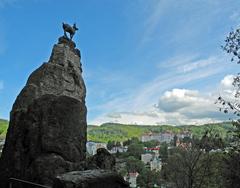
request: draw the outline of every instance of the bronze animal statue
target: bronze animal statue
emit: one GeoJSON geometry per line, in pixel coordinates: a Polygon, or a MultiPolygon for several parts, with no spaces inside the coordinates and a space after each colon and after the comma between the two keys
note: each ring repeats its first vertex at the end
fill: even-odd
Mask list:
{"type": "Polygon", "coordinates": [[[75,22],[73,25],[74,26],[70,26],[69,24],[63,22],[62,25],[64,32],[64,36],[68,38],[67,33],[67,31],[70,35],[70,36],[71,41],[75,33],[78,29],[76,26],[75,22]]]}

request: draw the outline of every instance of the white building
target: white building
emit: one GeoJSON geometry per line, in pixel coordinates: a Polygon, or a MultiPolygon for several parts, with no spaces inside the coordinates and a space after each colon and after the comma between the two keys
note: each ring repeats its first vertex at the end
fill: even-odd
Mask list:
{"type": "Polygon", "coordinates": [[[153,155],[151,153],[147,153],[145,154],[141,154],[141,162],[142,160],[144,164],[150,163],[151,159],[152,161],[153,155]]]}
{"type": "Polygon", "coordinates": [[[97,151],[97,149],[101,148],[105,148],[106,149],[107,148],[107,144],[106,143],[102,143],[92,142],[90,141],[86,143],[87,152],[91,155],[95,155],[97,151]]]}
{"type": "Polygon", "coordinates": [[[128,181],[130,185],[131,188],[133,188],[137,187],[137,178],[139,175],[139,173],[137,172],[131,172],[133,173],[129,173],[128,176],[128,181]]]}
{"type": "Polygon", "coordinates": [[[127,152],[128,148],[127,146],[115,146],[117,147],[113,147],[109,152],[112,154],[119,152],[119,153],[126,152],[127,152]]]}
{"type": "Polygon", "coordinates": [[[153,170],[157,171],[161,171],[162,167],[162,164],[161,159],[157,158],[159,157],[154,157],[152,161],[150,162],[150,166],[151,172],[153,170]]]}
{"type": "MultiPolygon", "coordinates": [[[[164,142],[169,143],[173,140],[175,134],[170,131],[165,131],[167,132],[159,133],[151,133],[153,132],[146,133],[141,136],[141,141],[144,142],[155,140],[160,142],[164,142]]],[[[190,137],[191,139],[192,135],[189,131],[184,131],[178,134],[177,135],[178,138],[190,137]]]]}
{"type": "Polygon", "coordinates": [[[150,132],[150,133],[143,134],[141,138],[141,141],[144,142],[155,140],[161,142],[165,142],[170,143],[173,138],[174,138],[174,134],[171,132],[158,133],[154,133],[150,132]]]}

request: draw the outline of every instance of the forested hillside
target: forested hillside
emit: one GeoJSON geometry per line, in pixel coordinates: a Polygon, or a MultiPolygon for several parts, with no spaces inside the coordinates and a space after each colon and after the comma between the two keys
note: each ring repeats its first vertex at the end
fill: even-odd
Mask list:
{"type": "MultiPolygon", "coordinates": [[[[88,140],[107,143],[109,141],[123,141],[129,139],[133,137],[141,137],[142,134],[149,132],[158,132],[156,133],[167,131],[171,131],[174,133],[178,133],[182,131],[189,131],[194,135],[192,136],[200,137],[203,135],[206,130],[213,130],[211,131],[218,134],[222,137],[225,138],[227,135],[228,131],[230,131],[234,129],[234,128],[230,122],[229,123],[227,122],[228,123],[208,124],[198,126],[192,125],[177,126],[169,125],[154,126],[148,125],[141,126],[137,125],[129,125],[109,123],[103,124],[100,126],[88,125],[88,140]]],[[[8,125],[8,121],[6,120],[0,119],[0,138],[4,138],[6,134],[8,125]]]]}
{"type": "Polygon", "coordinates": [[[189,131],[194,135],[192,136],[200,137],[207,131],[205,130],[210,130],[215,134],[220,134],[218,135],[222,137],[226,137],[229,131],[234,129],[234,128],[231,123],[226,122],[228,123],[207,124],[198,126],[192,125],[177,126],[169,125],[150,126],[150,125],[141,126],[137,125],[127,125],[110,123],[104,124],[100,126],[96,126],[88,125],[88,140],[102,142],[106,142],[114,140],[115,141],[123,141],[129,139],[133,137],[139,137],[143,134],[151,131],[152,132],[158,132],[171,131],[174,133],[178,133],[182,131],[189,131]]]}

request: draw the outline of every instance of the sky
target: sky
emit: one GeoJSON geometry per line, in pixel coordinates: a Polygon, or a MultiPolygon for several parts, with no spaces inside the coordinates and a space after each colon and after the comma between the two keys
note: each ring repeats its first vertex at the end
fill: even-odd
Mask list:
{"type": "Polygon", "coordinates": [[[71,24],[76,22],[79,30],[73,38],[82,54],[83,77],[87,88],[86,104],[88,111],[88,124],[98,125],[108,122],[155,125],[168,124],[178,125],[189,124],[202,124],[228,120],[228,115],[218,112],[218,105],[214,104],[219,95],[230,97],[234,89],[231,84],[233,78],[239,71],[239,65],[230,62],[230,57],[223,52],[220,46],[224,44],[224,39],[230,31],[240,25],[240,1],[236,0],[114,0],[70,0],[66,1],[46,0],[0,0],[0,118],[8,119],[13,104],[17,96],[26,83],[28,76],[44,62],[48,61],[53,46],[57,41],[59,37],[63,35],[62,26],[63,21],[71,24]]]}

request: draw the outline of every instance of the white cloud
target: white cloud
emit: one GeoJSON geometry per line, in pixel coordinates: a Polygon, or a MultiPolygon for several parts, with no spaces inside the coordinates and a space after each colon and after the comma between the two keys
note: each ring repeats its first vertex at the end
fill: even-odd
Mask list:
{"type": "Polygon", "coordinates": [[[221,86],[224,88],[232,88],[233,87],[232,82],[233,84],[233,78],[236,76],[232,75],[226,75],[223,79],[222,81],[221,79],[221,86]]]}
{"type": "Polygon", "coordinates": [[[171,91],[166,91],[160,99],[158,105],[158,107],[167,112],[173,112],[178,110],[184,108],[191,106],[194,103],[199,101],[197,100],[203,101],[199,98],[198,97],[198,91],[182,89],[174,89],[171,91]]]}
{"type": "Polygon", "coordinates": [[[159,0],[152,4],[152,5],[149,10],[149,14],[145,21],[144,22],[144,26],[145,30],[143,32],[142,38],[140,41],[140,46],[143,45],[147,42],[153,39],[152,36],[156,29],[159,24],[160,21],[163,14],[165,13],[167,9],[171,7],[171,0],[166,1],[164,0],[159,0]]]}
{"type": "MultiPolygon", "coordinates": [[[[221,73],[227,69],[224,63],[226,63],[223,58],[214,56],[204,59],[200,59],[196,60],[196,56],[184,56],[182,60],[179,58],[175,58],[175,62],[172,64],[163,63],[162,73],[154,79],[130,90],[117,97],[111,99],[107,102],[91,108],[94,110],[99,109],[104,113],[89,122],[96,124],[100,124],[104,122],[132,123],[141,124],[197,124],[207,122],[213,122],[217,121],[221,118],[218,112],[217,106],[213,105],[218,95],[216,92],[214,98],[208,94],[201,91],[185,89],[177,89],[180,87],[184,88],[185,85],[194,81],[207,79],[211,76],[221,73]],[[183,72],[184,63],[195,66],[187,71],[183,72]],[[155,104],[158,108],[154,108],[155,104]],[[165,68],[169,71],[164,71],[165,68]],[[179,59],[180,63],[176,60],[179,59]]],[[[216,85],[212,90],[211,91],[216,91],[216,85]]]]}
{"type": "Polygon", "coordinates": [[[195,61],[198,57],[198,55],[196,54],[192,54],[190,55],[181,55],[170,58],[169,59],[165,61],[160,63],[158,67],[158,68],[162,69],[163,68],[172,68],[176,69],[175,68],[183,65],[188,64],[195,61]]]}
{"type": "Polygon", "coordinates": [[[158,105],[153,106],[149,107],[144,110],[119,112],[101,115],[91,122],[93,124],[101,124],[107,122],[129,124],[148,125],[171,124],[175,125],[190,124],[195,124],[212,123],[224,120],[224,118],[227,119],[222,113],[218,112],[217,106],[214,103],[217,97],[209,94],[200,94],[200,92],[196,90],[178,89],[176,88],[171,90],[167,91],[160,97],[158,105]]]}
{"type": "Polygon", "coordinates": [[[199,56],[195,54],[196,55],[182,55],[171,58],[164,62],[161,62],[158,66],[160,69],[165,68],[170,69],[170,71],[174,71],[177,73],[186,73],[201,69],[207,68],[214,69],[217,67],[216,65],[220,66],[220,64],[224,63],[223,58],[222,56],[211,56],[207,58],[203,59],[199,58],[199,56]]]}
{"type": "Polygon", "coordinates": [[[236,76],[233,75],[227,75],[221,80],[219,88],[219,95],[225,99],[225,100],[229,101],[236,100],[234,96],[234,95],[236,92],[236,88],[232,85],[234,77],[236,76]]]}
{"type": "Polygon", "coordinates": [[[178,113],[183,117],[184,117],[189,120],[196,119],[206,119],[206,118],[210,119],[219,118],[218,116],[217,107],[213,104],[217,97],[213,97],[212,95],[200,93],[196,90],[178,89],[174,89],[170,91],[166,91],[162,97],[161,95],[159,102],[157,106],[158,109],[168,113],[178,113]]]}
{"type": "Polygon", "coordinates": [[[210,65],[216,64],[218,62],[216,58],[215,57],[211,57],[205,60],[199,60],[186,64],[181,68],[179,68],[179,70],[183,70],[184,73],[189,72],[194,70],[197,69],[209,66],[210,65]]]}

